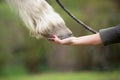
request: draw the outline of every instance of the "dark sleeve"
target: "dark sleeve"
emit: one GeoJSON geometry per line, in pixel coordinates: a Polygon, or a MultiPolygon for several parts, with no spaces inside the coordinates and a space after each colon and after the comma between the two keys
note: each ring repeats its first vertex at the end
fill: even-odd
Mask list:
{"type": "Polygon", "coordinates": [[[108,45],[118,43],[120,43],[120,25],[117,26],[105,29],[103,29],[99,31],[101,39],[104,45],[108,45]]]}

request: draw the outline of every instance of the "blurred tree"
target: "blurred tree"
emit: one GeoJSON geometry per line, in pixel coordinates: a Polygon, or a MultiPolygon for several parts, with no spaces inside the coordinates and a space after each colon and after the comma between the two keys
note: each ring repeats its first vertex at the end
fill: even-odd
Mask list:
{"type": "MultiPolygon", "coordinates": [[[[117,4],[118,10],[120,7],[120,0],[112,0],[117,4]]],[[[119,9],[119,11],[120,11],[120,10],[119,9]]]]}
{"type": "Polygon", "coordinates": [[[4,1],[6,0],[0,0],[0,3],[4,1]]]}

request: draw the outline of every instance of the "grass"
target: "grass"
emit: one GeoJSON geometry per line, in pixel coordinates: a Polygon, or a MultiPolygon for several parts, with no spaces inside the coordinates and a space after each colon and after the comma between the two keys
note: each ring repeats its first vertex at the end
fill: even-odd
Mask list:
{"type": "Polygon", "coordinates": [[[30,75],[18,76],[13,76],[1,77],[0,80],[120,80],[120,73],[118,72],[80,72],[78,73],[46,73],[34,75],[30,75]]]}

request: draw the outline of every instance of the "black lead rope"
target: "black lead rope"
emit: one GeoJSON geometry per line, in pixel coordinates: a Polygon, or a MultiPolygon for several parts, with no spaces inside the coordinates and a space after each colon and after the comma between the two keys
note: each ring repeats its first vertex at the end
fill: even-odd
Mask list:
{"type": "Polygon", "coordinates": [[[67,8],[65,8],[61,1],[62,0],[56,0],[56,1],[63,10],[73,19],[79,24],[89,31],[95,34],[97,33],[97,31],[93,29],[84,23],[80,20],[75,17],[67,8]]]}

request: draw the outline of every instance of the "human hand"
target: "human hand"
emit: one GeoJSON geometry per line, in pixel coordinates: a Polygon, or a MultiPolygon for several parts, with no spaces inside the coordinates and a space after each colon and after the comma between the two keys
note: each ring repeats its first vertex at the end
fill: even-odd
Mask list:
{"type": "Polygon", "coordinates": [[[74,41],[76,38],[77,37],[71,37],[64,39],[62,39],[62,40],[55,35],[53,35],[53,41],[58,44],[67,45],[73,45],[74,41]]]}

